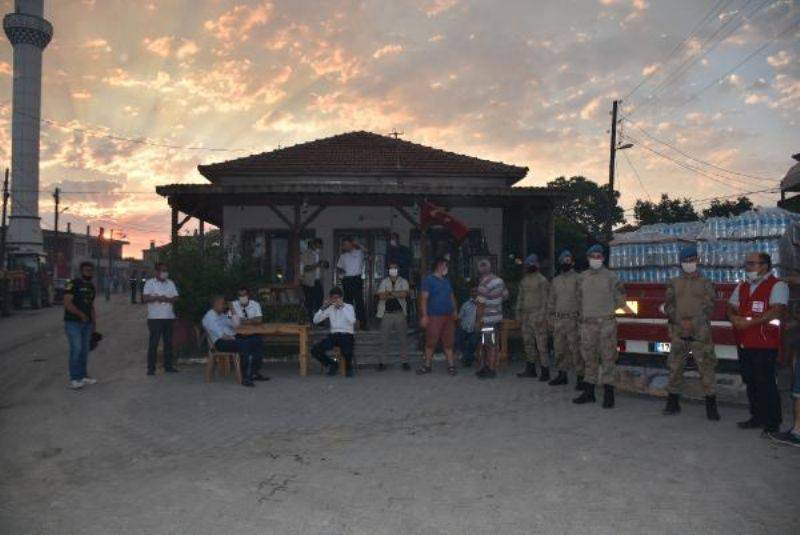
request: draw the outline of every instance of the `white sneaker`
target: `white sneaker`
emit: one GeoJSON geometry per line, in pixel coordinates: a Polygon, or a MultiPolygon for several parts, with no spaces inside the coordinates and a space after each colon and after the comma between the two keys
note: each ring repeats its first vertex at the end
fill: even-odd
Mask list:
{"type": "Polygon", "coordinates": [[[87,376],[82,379],[82,384],[85,385],[93,385],[97,383],[97,379],[92,378],[87,376]]]}
{"type": "Polygon", "coordinates": [[[76,390],[82,389],[84,386],[84,381],[72,380],[70,383],[69,388],[76,390]]]}

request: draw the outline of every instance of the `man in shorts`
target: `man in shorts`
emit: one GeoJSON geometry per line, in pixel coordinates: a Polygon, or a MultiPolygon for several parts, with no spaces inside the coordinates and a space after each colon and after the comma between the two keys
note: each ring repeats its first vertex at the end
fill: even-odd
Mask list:
{"type": "Polygon", "coordinates": [[[417,371],[418,376],[431,373],[433,354],[440,341],[447,360],[449,375],[455,375],[456,371],[453,348],[454,344],[455,323],[458,319],[457,306],[452,286],[447,278],[448,270],[448,264],[445,259],[440,258],[435,261],[433,272],[422,281],[420,303],[420,325],[425,331],[424,363],[417,371]]]}
{"type": "Polygon", "coordinates": [[[477,268],[480,279],[478,290],[478,311],[477,316],[481,334],[481,344],[483,348],[484,356],[483,366],[476,373],[478,378],[484,379],[496,377],[496,367],[498,338],[498,331],[497,327],[503,319],[503,302],[509,296],[503,280],[492,272],[491,261],[484,259],[478,262],[477,268]]]}

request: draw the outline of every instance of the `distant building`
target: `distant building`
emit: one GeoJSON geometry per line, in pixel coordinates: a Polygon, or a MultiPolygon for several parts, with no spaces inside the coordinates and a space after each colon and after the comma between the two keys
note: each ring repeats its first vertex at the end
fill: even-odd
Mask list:
{"type": "Polygon", "coordinates": [[[90,235],[89,226],[86,233],[74,233],[68,225],[66,231],[43,230],[43,243],[49,266],[54,278],[72,278],[78,275],[80,262],[89,261],[95,264],[95,269],[98,280],[109,278],[109,258],[111,269],[110,273],[112,280],[127,278],[130,267],[129,261],[123,259],[123,247],[130,243],[123,240],[114,239],[109,245],[109,240],[105,239],[101,240],[97,235],[90,235]]]}

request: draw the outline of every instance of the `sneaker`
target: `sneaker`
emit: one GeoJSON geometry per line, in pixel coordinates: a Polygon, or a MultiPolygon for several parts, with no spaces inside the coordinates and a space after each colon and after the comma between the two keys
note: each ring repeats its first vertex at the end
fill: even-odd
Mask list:
{"type": "Polygon", "coordinates": [[[83,389],[84,385],[83,381],[77,380],[72,380],[71,382],[70,380],[69,388],[75,390],[83,389]]]}
{"type": "Polygon", "coordinates": [[[97,379],[93,378],[87,376],[82,379],[82,383],[85,385],[93,385],[97,383],[97,379]]]}
{"type": "Polygon", "coordinates": [[[800,447],[800,436],[791,429],[783,432],[767,433],[767,436],[774,441],[796,447],[800,447]]]}

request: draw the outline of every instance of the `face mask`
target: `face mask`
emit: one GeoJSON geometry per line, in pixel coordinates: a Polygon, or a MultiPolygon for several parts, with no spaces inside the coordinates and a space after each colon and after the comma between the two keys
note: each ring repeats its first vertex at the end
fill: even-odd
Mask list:
{"type": "Polygon", "coordinates": [[[246,306],[249,302],[249,297],[247,296],[242,296],[238,297],[238,300],[241,305],[246,306]]]}
{"type": "Polygon", "coordinates": [[[688,273],[692,273],[696,272],[697,267],[697,263],[695,262],[685,262],[680,264],[684,272],[688,273]]]}
{"type": "Polygon", "coordinates": [[[602,259],[590,258],[589,261],[589,265],[591,269],[600,269],[603,265],[603,261],[602,259]]]}
{"type": "Polygon", "coordinates": [[[168,277],[168,272],[166,271],[161,271],[160,273],[159,271],[158,278],[161,280],[166,280],[168,277]]]}
{"type": "Polygon", "coordinates": [[[397,241],[395,240],[391,240],[390,243],[391,246],[396,247],[397,245],[397,241]]]}
{"type": "Polygon", "coordinates": [[[442,270],[442,276],[445,277],[448,275],[448,269],[446,268],[442,270]]]}
{"type": "Polygon", "coordinates": [[[398,274],[398,269],[396,268],[393,268],[389,269],[389,275],[392,277],[396,277],[398,274]]]}
{"type": "Polygon", "coordinates": [[[749,281],[754,281],[760,277],[759,272],[755,271],[748,271],[747,273],[746,271],[746,276],[749,281]]]}

